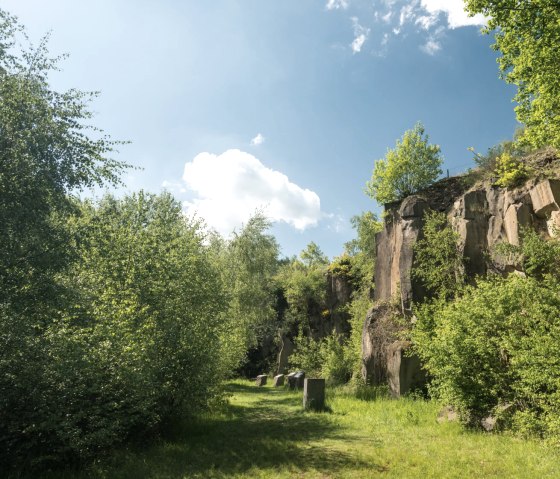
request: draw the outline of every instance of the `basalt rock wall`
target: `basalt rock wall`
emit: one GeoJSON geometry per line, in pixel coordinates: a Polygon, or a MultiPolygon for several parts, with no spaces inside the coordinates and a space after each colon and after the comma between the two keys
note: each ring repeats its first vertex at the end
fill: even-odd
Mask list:
{"type": "MultiPolygon", "coordinates": [[[[379,301],[390,301],[400,306],[402,313],[408,314],[412,302],[417,302],[425,298],[426,292],[420,283],[412,277],[411,272],[414,261],[414,244],[423,235],[424,215],[428,209],[445,212],[451,225],[459,235],[461,251],[464,257],[467,277],[471,278],[491,271],[508,273],[516,269],[516,264],[506,264],[504,259],[497,260],[490,254],[497,244],[507,242],[517,246],[523,228],[533,228],[546,236],[553,236],[560,227],[560,180],[534,179],[515,189],[506,189],[495,186],[488,182],[467,189],[463,178],[457,177],[441,181],[420,194],[408,197],[398,204],[386,205],[384,230],[376,236],[377,258],[375,277],[375,299],[379,301]]],[[[387,364],[375,364],[374,358],[380,358],[379,345],[371,344],[370,332],[378,319],[374,308],[368,315],[364,326],[363,343],[363,377],[370,382],[375,382],[380,369],[388,373],[387,364]]]]}

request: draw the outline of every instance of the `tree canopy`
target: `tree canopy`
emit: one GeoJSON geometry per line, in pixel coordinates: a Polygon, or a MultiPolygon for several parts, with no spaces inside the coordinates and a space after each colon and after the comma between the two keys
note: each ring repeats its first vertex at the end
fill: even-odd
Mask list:
{"type": "Polygon", "coordinates": [[[385,158],[376,161],[371,179],[366,185],[366,193],[379,203],[388,203],[402,199],[407,196],[427,187],[435,181],[442,172],[440,167],[443,161],[439,145],[430,145],[423,125],[419,121],[413,129],[406,131],[401,139],[397,140],[395,149],[388,149],[385,158]]]}
{"type": "Polygon", "coordinates": [[[488,24],[484,29],[487,34],[495,30],[495,40],[494,49],[500,52],[501,56],[498,60],[501,76],[506,82],[516,85],[518,90],[515,98],[517,119],[527,126],[520,140],[534,147],[549,145],[560,149],[560,80],[558,76],[558,66],[560,62],[560,52],[557,47],[560,42],[560,2],[556,0],[465,0],[466,10],[473,15],[479,13],[489,17],[488,24]]]}

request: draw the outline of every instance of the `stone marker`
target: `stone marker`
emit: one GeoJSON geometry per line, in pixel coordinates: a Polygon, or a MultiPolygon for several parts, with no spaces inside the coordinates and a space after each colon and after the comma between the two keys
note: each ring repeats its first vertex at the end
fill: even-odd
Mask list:
{"type": "Polygon", "coordinates": [[[286,377],[287,385],[289,388],[290,389],[295,389],[295,386],[294,377],[296,373],[297,372],[290,372],[286,377]]]}
{"type": "Polygon", "coordinates": [[[256,386],[262,387],[262,386],[266,385],[267,381],[267,375],[258,375],[256,379],[256,386]]]}
{"type": "Polygon", "coordinates": [[[290,373],[288,376],[288,383],[289,389],[293,390],[296,389],[302,389],[304,386],[305,372],[301,371],[294,373],[290,373]]]}
{"type": "Polygon", "coordinates": [[[306,378],[304,381],[303,406],[305,410],[314,410],[319,411],[324,409],[325,405],[325,379],[306,378]]]}
{"type": "Polygon", "coordinates": [[[279,387],[284,385],[284,376],[283,374],[279,374],[275,376],[273,382],[273,387],[279,387]]]}

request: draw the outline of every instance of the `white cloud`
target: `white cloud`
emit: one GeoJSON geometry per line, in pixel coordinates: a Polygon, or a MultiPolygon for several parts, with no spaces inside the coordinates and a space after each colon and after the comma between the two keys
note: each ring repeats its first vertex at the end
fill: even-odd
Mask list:
{"type": "Polygon", "coordinates": [[[433,15],[442,12],[446,13],[448,18],[448,24],[451,29],[467,26],[478,25],[485,25],[486,21],[485,17],[481,15],[476,15],[470,18],[464,10],[464,0],[421,0],[421,4],[423,8],[433,15]]]}
{"type": "Polygon", "coordinates": [[[424,45],[420,47],[424,52],[430,55],[434,55],[439,51],[441,50],[441,43],[435,39],[431,38],[427,40],[427,41],[424,45]]]}
{"type": "Polygon", "coordinates": [[[415,1],[414,1],[402,7],[400,12],[399,19],[399,26],[403,27],[402,26],[413,19],[415,15],[415,10],[417,2],[415,1]]]}
{"type": "Polygon", "coordinates": [[[392,11],[388,11],[385,15],[381,16],[381,20],[386,23],[390,23],[391,22],[391,18],[393,14],[393,12],[392,11]]]}
{"type": "Polygon", "coordinates": [[[205,219],[208,224],[223,234],[227,234],[247,221],[258,209],[262,209],[265,215],[273,221],[285,222],[300,230],[316,225],[321,217],[320,198],[315,192],[301,187],[289,181],[288,177],[282,173],[266,167],[253,155],[233,148],[219,155],[204,152],[199,154],[190,162],[186,163],[183,177],[188,189],[196,194],[197,198],[183,203],[188,214],[196,214],[205,219]]]}
{"type": "Polygon", "coordinates": [[[362,50],[361,49],[367,38],[365,34],[361,34],[354,38],[354,39],[351,45],[352,50],[354,53],[358,53],[362,50]]]}
{"type": "Polygon", "coordinates": [[[260,133],[259,133],[250,141],[251,145],[257,146],[263,144],[265,140],[265,137],[260,133]]]}
{"type": "Polygon", "coordinates": [[[423,30],[429,30],[437,23],[438,19],[438,18],[437,14],[433,14],[429,15],[423,15],[416,18],[415,23],[415,24],[420,26],[423,30]]]}
{"type": "Polygon", "coordinates": [[[328,0],[326,7],[328,10],[339,9],[347,9],[349,5],[349,0],[328,0]]]}
{"type": "Polygon", "coordinates": [[[359,24],[359,21],[357,17],[353,17],[351,18],[353,25],[354,35],[354,39],[351,44],[351,48],[354,54],[360,52],[369,35],[370,29],[366,28],[359,24]]]}

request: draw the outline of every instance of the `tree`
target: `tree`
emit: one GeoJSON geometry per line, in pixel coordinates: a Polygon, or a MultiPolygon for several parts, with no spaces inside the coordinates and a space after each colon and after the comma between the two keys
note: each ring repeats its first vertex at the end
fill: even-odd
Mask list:
{"type": "Polygon", "coordinates": [[[379,203],[388,203],[402,199],[407,196],[427,187],[435,181],[442,172],[440,168],[443,161],[439,146],[428,144],[429,137],[425,133],[422,123],[417,123],[414,128],[405,132],[401,140],[397,140],[395,149],[388,149],[385,159],[376,160],[371,180],[366,185],[366,194],[379,203]]]}
{"type": "Polygon", "coordinates": [[[328,264],[328,259],[327,257],[316,243],[312,241],[307,245],[305,249],[300,252],[300,257],[304,264],[308,267],[324,266],[328,264]]]}
{"type": "Polygon", "coordinates": [[[0,9],[0,225],[0,303],[7,302],[22,309],[46,303],[53,295],[53,277],[68,264],[70,252],[68,237],[63,218],[73,210],[67,194],[93,185],[116,184],[125,164],[109,158],[116,143],[103,135],[102,131],[87,124],[92,115],[87,105],[96,95],[73,90],[60,93],[51,88],[48,81],[49,72],[57,67],[57,60],[49,58],[45,38],[36,49],[16,50],[18,34],[25,38],[25,32],[14,17],[0,9]]]}
{"type": "Polygon", "coordinates": [[[560,52],[557,47],[560,41],[560,1],[553,0],[465,0],[466,10],[472,15],[480,13],[488,17],[488,25],[482,30],[488,34],[495,30],[495,43],[492,47],[501,53],[498,63],[502,79],[517,86],[517,93],[515,97],[517,119],[526,126],[521,139],[523,143],[536,147],[551,145],[556,148],[560,148],[560,81],[558,77],[558,66],[560,62],[560,52]]]}
{"type": "Polygon", "coordinates": [[[276,313],[274,307],[276,299],[272,277],[276,274],[278,263],[279,247],[274,236],[266,233],[271,223],[260,213],[256,213],[239,232],[235,232],[230,242],[223,242],[217,239],[213,242],[216,249],[215,259],[224,276],[224,286],[229,297],[229,308],[223,318],[224,326],[221,339],[224,361],[230,374],[244,362],[249,349],[257,346],[260,339],[275,326],[276,313]]]}

